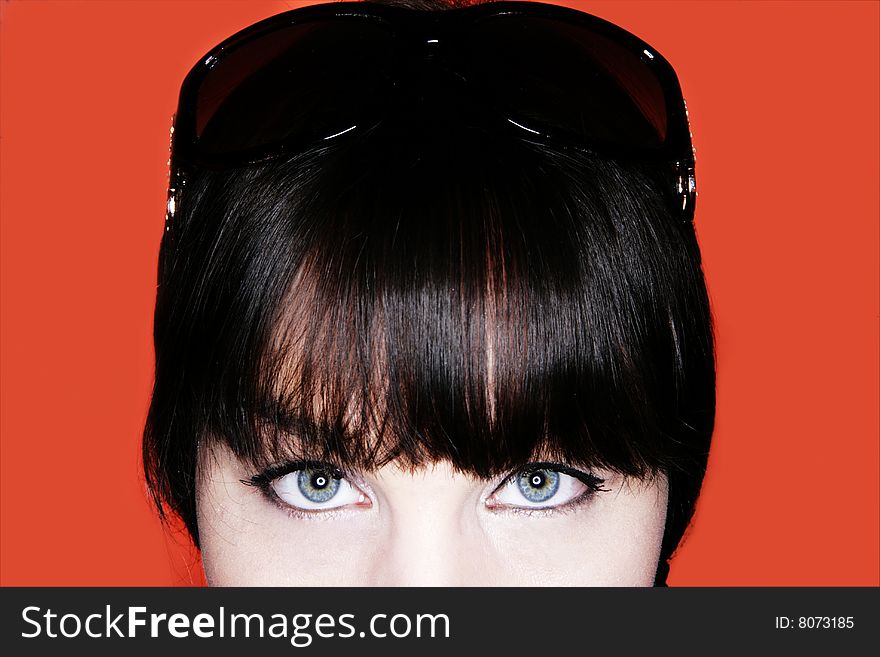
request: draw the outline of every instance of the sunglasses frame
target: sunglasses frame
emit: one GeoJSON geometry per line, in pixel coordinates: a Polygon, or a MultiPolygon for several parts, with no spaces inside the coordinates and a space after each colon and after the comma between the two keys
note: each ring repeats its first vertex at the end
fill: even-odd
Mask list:
{"type": "Polygon", "coordinates": [[[502,0],[452,9],[425,11],[365,2],[337,2],[312,5],[277,14],[254,24],[232,35],[206,53],[187,74],[181,86],[177,111],[172,118],[169,166],[169,183],[165,230],[170,231],[191,167],[224,169],[258,163],[325,141],[349,134],[349,130],[315,139],[284,141],[269,145],[245,156],[239,153],[225,155],[205,153],[199,149],[196,124],[198,94],[205,79],[223,58],[238,47],[280,29],[309,22],[342,18],[384,22],[403,34],[428,41],[441,34],[446,23],[471,21],[500,16],[521,16],[552,20],[593,31],[634,53],[653,74],[660,86],[665,101],[667,136],[661,147],[633,152],[631,147],[617,148],[607,143],[599,144],[581,135],[525,121],[512,114],[504,117],[524,138],[551,142],[564,148],[585,149],[650,162],[664,162],[669,168],[669,179],[673,187],[670,191],[681,204],[675,208],[684,223],[692,224],[696,202],[695,156],[686,103],[676,74],[670,63],[650,45],[621,27],[597,17],[571,8],[542,3],[502,0]]]}

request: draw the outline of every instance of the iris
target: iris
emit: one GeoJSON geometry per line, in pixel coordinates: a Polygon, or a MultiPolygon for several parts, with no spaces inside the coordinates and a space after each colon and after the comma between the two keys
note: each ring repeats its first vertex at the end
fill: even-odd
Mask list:
{"type": "Polygon", "coordinates": [[[299,472],[297,479],[299,490],[306,499],[314,503],[320,503],[325,502],[333,498],[340,488],[340,479],[333,477],[328,469],[304,469],[299,472]]]}
{"type": "Polygon", "coordinates": [[[559,489],[560,483],[560,477],[559,473],[548,469],[539,469],[524,472],[520,474],[517,480],[518,486],[520,491],[527,500],[533,503],[539,503],[547,500],[554,496],[559,489]]]}

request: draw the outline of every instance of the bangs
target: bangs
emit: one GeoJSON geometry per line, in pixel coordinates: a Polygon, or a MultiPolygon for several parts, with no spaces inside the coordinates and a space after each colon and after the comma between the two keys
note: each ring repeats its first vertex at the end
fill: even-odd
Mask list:
{"type": "Polygon", "coordinates": [[[678,230],[643,173],[587,154],[550,153],[525,142],[495,139],[477,130],[419,144],[377,131],[320,153],[321,169],[309,167],[309,156],[256,169],[236,180],[216,180],[209,195],[224,198],[225,225],[211,255],[223,268],[225,296],[218,298],[211,375],[193,390],[203,409],[203,440],[225,442],[239,458],[259,467],[287,460],[329,461],[341,468],[369,471],[394,461],[406,469],[445,459],[460,471],[485,479],[534,460],[608,469],[637,477],[676,467],[669,439],[683,431],[679,405],[683,334],[689,303],[680,293],[682,272],[697,279],[678,230]]]}

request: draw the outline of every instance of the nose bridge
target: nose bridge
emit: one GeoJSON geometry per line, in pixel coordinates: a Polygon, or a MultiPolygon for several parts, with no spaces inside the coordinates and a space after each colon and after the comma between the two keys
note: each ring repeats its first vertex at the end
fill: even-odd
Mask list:
{"type": "Polygon", "coordinates": [[[467,580],[467,560],[463,558],[467,551],[467,537],[448,517],[428,523],[403,520],[394,523],[386,551],[380,557],[382,563],[378,564],[379,585],[394,586],[453,586],[467,580]]]}
{"type": "Polygon", "coordinates": [[[449,480],[435,475],[423,478],[416,477],[395,488],[386,509],[388,521],[383,548],[377,553],[373,571],[374,586],[446,586],[461,585],[475,580],[474,557],[480,553],[481,533],[474,517],[473,497],[467,489],[450,484],[449,480]]]}
{"type": "Polygon", "coordinates": [[[446,22],[443,15],[427,15],[424,19],[410,24],[403,41],[404,56],[398,61],[398,75],[403,94],[417,99],[423,109],[450,110],[446,105],[459,106],[464,98],[469,98],[473,90],[469,88],[459,55],[461,36],[455,24],[446,22]],[[437,108],[438,103],[445,106],[437,108]]]}
{"type": "Polygon", "coordinates": [[[406,36],[413,44],[420,44],[422,48],[424,44],[445,46],[451,44],[453,40],[458,39],[461,29],[459,20],[445,11],[435,12],[420,12],[414,15],[408,16],[409,22],[405,30],[406,36]]]}

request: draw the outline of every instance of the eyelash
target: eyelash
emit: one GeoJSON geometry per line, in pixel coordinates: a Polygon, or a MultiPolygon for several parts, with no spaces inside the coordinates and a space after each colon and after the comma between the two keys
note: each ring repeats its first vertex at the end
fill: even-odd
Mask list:
{"type": "MultiPolygon", "coordinates": [[[[593,475],[558,463],[548,462],[533,462],[507,474],[493,489],[486,498],[493,496],[511,481],[526,472],[543,469],[550,470],[576,478],[586,486],[586,490],[575,498],[560,505],[544,507],[520,507],[510,506],[491,510],[492,513],[506,513],[527,516],[548,516],[572,512],[591,500],[597,493],[609,491],[604,486],[606,480],[593,475]]],[[[335,508],[327,510],[309,510],[296,508],[280,499],[272,486],[275,480],[293,472],[308,468],[330,466],[332,476],[351,480],[351,476],[340,468],[330,463],[318,461],[295,461],[272,465],[247,479],[240,480],[243,484],[255,487],[272,503],[293,517],[303,519],[332,519],[348,511],[345,507],[335,508]]],[[[361,485],[355,477],[355,483],[361,485]]]]}
{"type": "Polygon", "coordinates": [[[493,513],[515,514],[516,515],[545,517],[560,514],[571,513],[594,498],[597,493],[609,491],[604,486],[606,480],[596,476],[591,473],[585,472],[554,462],[535,462],[529,463],[505,476],[489,495],[489,497],[493,496],[511,481],[527,472],[544,469],[567,475],[579,480],[586,486],[586,490],[576,497],[560,505],[543,507],[519,507],[511,506],[492,510],[493,513]]]}
{"type": "Polygon", "coordinates": [[[331,475],[335,477],[351,479],[350,475],[331,463],[320,461],[291,461],[270,466],[249,478],[241,480],[243,484],[255,487],[272,503],[291,517],[310,520],[330,520],[350,510],[342,507],[325,510],[310,510],[293,507],[282,500],[275,491],[272,485],[277,479],[293,472],[308,468],[325,467],[329,466],[331,475]]]}

